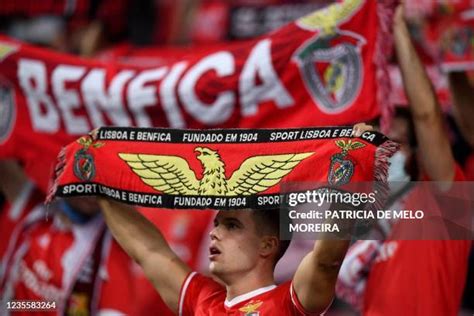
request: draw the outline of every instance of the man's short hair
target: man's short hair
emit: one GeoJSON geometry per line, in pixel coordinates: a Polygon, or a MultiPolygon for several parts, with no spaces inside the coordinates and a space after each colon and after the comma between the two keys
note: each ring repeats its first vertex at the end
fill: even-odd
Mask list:
{"type": "Polygon", "coordinates": [[[252,215],[254,219],[256,226],[257,232],[261,234],[275,236],[279,239],[279,247],[278,252],[276,256],[274,264],[276,265],[280,258],[284,255],[290,244],[291,240],[281,240],[280,235],[280,209],[276,208],[274,209],[270,209],[252,210],[252,215]]]}

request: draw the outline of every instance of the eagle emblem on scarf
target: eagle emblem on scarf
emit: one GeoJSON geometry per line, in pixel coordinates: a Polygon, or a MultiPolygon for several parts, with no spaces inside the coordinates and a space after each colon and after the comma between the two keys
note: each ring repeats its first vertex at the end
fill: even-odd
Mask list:
{"type": "Polygon", "coordinates": [[[163,155],[119,153],[119,157],[126,162],[133,172],[139,176],[144,183],[158,191],[168,194],[177,195],[224,196],[253,195],[264,191],[277,184],[302,161],[314,154],[314,152],[255,156],[245,159],[238,169],[227,179],[225,164],[218,152],[206,147],[198,147],[194,150],[200,154],[196,158],[201,162],[203,169],[202,177],[198,179],[186,160],[182,157],[171,155],[163,155]]]}

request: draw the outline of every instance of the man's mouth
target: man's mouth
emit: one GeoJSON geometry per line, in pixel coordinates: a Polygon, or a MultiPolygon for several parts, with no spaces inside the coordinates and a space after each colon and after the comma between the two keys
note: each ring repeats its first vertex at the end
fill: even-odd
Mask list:
{"type": "Polygon", "coordinates": [[[209,259],[212,260],[210,261],[215,260],[216,257],[221,254],[221,252],[217,247],[213,246],[212,245],[209,249],[209,259]]]}

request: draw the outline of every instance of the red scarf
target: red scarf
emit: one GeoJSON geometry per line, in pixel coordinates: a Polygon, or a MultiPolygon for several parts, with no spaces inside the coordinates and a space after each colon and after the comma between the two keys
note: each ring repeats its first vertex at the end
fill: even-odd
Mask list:
{"type": "Polygon", "coordinates": [[[422,1],[407,1],[407,12],[417,20],[416,27],[418,27],[417,33],[422,34],[418,37],[423,47],[442,67],[446,71],[455,71],[474,70],[474,27],[474,3],[470,0],[445,0],[439,1],[426,0],[422,1]],[[421,19],[424,23],[418,23],[421,19]]]}
{"type": "Polygon", "coordinates": [[[450,15],[437,15],[431,19],[427,27],[424,31],[424,38],[426,38],[426,44],[430,49],[435,48],[435,56],[441,63],[443,71],[455,71],[474,70],[474,7],[470,11],[470,17],[462,12],[454,13],[450,15]]]}
{"type": "Polygon", "coordinates": [[[89,137],[83,137],[67,146],[60,154],[55,183],[51,189],[49,200],[54,195],[64,197],[82,195],[100,195],[131,204],[161,208],[199,208],[204,209],[273,208],[284,204],[279,195],[291,193],[283,184],[306,183],[309,187],[323,183],[339,187],[355,182],[379,180],[384,183],[387,172],[387,160],[397,147],[382,134],[367,132],[357,139],[350,138],[352,127],[329,127],[280,130],[183,130],[159,129],[101,128],[98,133],[98,140],[94,141],[89,137]]]}
{"type": "Polygon", "coordinates": [[[96,127],[110,125],[119,126],[193,128],[261,128],[340,125],[370,120],[389,108],[387,104],[388,81],[385,64],[391,46],[388,27],[391,23],[389,6],[395,1],[346,0],[291,23],[264,37],[249,41],[221,45],[207,49],[199,49],[191,54],[176,54],[183,58],[160,66],[131,65],[127,63],[87,60],[26,45],[4,37],[0,38],[0,158],[12,157],[23,161],[30,176],[45,189],[51,163],[61,146],[96,127]]]}

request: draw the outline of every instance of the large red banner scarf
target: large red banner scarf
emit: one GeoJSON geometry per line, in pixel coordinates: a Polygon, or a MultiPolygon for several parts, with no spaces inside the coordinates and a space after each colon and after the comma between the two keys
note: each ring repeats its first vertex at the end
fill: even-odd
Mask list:
{"type": "Polygon", "coordinates": [[[205,209],[266,208],[277,207],[282,204],[281,196],[290,193],[283,189],[282,184],[306,183],[312,186],[322,183],[339,188],[350,183],[376,180],[384,184],[387,171],[387,161],[396,148],[395,144],[379,133],[366,132],[359,138],[351,138],[352,127],[329,127],[323,128],[288,129],[284,130],[253,130],[245,129],[207,130],[144,129],[126,128],[101,128],[94,141],[90,136],[83,137],[67,146],[60,154],[55,183],[52,187],[49,200],[55,195],[62,197],[90,195],[101,195],[130,204],[162,208],[200,208],[205,209]]]}
{"type": "Polygon", "coordinates": [[[226,128],[231,127],[254,128],[277,128],[351,124],[377,117],[387,104],[385,64],[390,46],[388,27],[391,23],[389,6],[395,1],[348,0],[332,5],[287,25],[266,36],[253,40],[176,53],[169,63],[158,66],[135,65],[115,61],[87,60],[27,45],[0,36],[0,153],[0,158],[11,157],[21,160],[30,176],[43,188],[47,187],[47,175],[60,147],[96,127],[107,126],[194,128],[226,128]]]}
{"type": "Polygon", "coordinates": [[[435,59],[442,67],[446,71],[457,71],[474,70],[474,2],[470,0],[442,0],[438,1],[426,0],[421,1],[406,1],[407,12],[416,22],[414,24],[418,39],[431,57],[435,59]]]}

